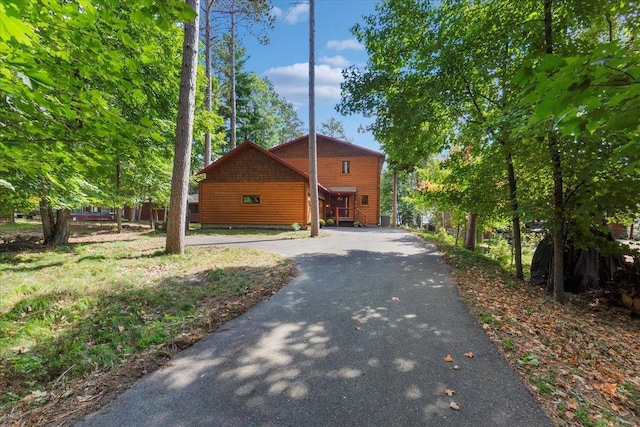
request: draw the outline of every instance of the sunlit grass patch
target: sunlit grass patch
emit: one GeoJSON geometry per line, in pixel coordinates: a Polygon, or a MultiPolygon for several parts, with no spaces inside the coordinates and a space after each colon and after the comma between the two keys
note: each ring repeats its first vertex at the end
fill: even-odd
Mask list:
{"type": "Polygon", "coordinates": [[[134,240],[74,245],[50,251],[29,251],[0,254],[0,273],[2,280],[0,291],[0,364],[2,371],[0,378],[0,408],[7,408],[33,391],[62,387],[65,382],[80,378],[97,369],[108,368],[125,361],[132,355],[157,349],[196,329],[212,329],[218,300],[240,301],[250,293],[268,296],[292,276],[292,264],[278,256],[249,249],[213,247],[188,247],[185,255],[165,255],[163,249],[164,237],[142,236],[134,240]]]}

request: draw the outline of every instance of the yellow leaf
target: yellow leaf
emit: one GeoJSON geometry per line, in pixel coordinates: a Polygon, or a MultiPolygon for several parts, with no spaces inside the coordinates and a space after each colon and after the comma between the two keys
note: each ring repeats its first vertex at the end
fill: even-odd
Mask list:
{"type": "Polygon", "coordinates": [[[471,352],[466,352],[468,353],[463,354],[469,358],[473,358],[474,356],[475,355],[471,352]]]}
{"type": "Polygon", "coordinates": [[[444,358],[445,361],[448,362],[453,362],[453,359],[451,355],[449,354],[447,354],[444,358]]]}

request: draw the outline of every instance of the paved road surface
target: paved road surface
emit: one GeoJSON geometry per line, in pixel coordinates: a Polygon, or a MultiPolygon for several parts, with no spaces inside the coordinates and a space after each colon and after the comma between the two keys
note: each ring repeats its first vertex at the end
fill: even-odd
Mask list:
{"type": "Polygon", "coordinates": [[[274,296],[174,358],[166,367],[144,377],[114,403],[87,417],[80,426],[510,426],[547,426],[552,424],[467,311],[449,277],[448,270],[434,247],[404,231],[392,229],[329,229],[330,236],[313,239],[262,241],[247,238],[199,236],[189,239],[188,244],[219,244],[249,246],[290,256],[299,266],[299,276],[274,296]],[[453,364],[443,361],[446,354],[453,356],[453,364]],[[453,397],[446,396],[445,388],[456,391],[453,397]],[[461,408],[456,411],[449,407],[453,400],[461,408]],[[463,356],[473,351],[473,359],[463,356]]]}

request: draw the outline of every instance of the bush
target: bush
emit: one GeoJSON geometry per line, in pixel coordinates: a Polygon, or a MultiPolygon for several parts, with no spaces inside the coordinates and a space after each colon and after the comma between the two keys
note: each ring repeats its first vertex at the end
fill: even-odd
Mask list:
{"type": "Polygon", "coordinates": [[[334,220],[330,218],[331,219],[329,219],[326,221],[326,225],[332,226],[335,225],[335,221],[334,220]]]}
{"type": "Polygon", "coordinates": [[[301,228],[300,224],[299,224],[296,222],[294,222],[291,227],[295,231],[299,231],[301,228]]]}
{"type": "Polygon", "coordinates": [[[511,247],[506,239],[500,238],[495,243],[490,246],[488,256],[498,262],[503,266],[507,267],[510,265],[511,257],[511,247]]]}
{"type": "Polygon", "coordinates": [[[448,233],[445,227],[440,227],[437,232],[436,234],[436,238],[441,242],[446,244],[453,245],[455,242],[455,238],[448,233]]]}
{"type": "Polygon", "coordinates": [[[320,227],[324,227],[325,225],[326,224],[324,219],[319,219],[319,225],[320,227]]]}

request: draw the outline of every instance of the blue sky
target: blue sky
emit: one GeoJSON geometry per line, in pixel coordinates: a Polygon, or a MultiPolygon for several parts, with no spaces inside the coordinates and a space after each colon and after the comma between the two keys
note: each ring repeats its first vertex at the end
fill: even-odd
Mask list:
{"type": "MultiPolygon", "coordinates": [[[[349,31],[354,24],[362,21],[362,16],[374,14],[375,0],[316,0],[315,7],[316,41],[315,45],[316,71],[316,123],[317,127],[332,116],[343,123],[347,135],[356,144],[379,151],[380,147],[371,133],[358,133],[358,126],[369,124],[371,120],[360,116],[342,116],[335,110],[335,106],[340,100],[340,84],[342,80],[342,70],[352,65],[363,66],[367,60],[367,54],[364,48],[349,31]]],[[[309,49],[309,6],[307,1],[299,0],[272,0],[272,14],[276,17],[275,28],[269,32],[270,44],[261,46],[251,34],[242,35],[242,42],[247,51],[249,58],[245,66],[245,71],[252,71],[271,80],[277,92],[296,107],[299,115],[305,126],[305,132],[308,132],[308,71],[309,49]]]]}

